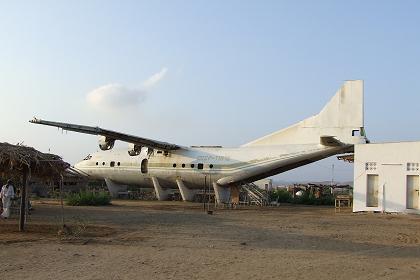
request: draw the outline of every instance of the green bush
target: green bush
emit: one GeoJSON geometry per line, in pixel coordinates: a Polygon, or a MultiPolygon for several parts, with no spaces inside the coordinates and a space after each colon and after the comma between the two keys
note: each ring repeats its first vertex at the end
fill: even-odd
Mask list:
{"type": "Polygon", "coordinates": [[[278,190],[274,190],[270,195],[271,202],[272,201],[276,201],[282,203],[286,202],[290,202],[292,198],[291,194],[285,189],[276,189],[278,190]]]}
{"type": "Polygon", "coordinates": [[[330,195],[325,195],[320,198],[316,198],[313,194],[309,194],[308,192],[304,192],[302,196],[298,197],[296,196],[291,202],[295,204],[314,205],[334,205],[334,198],[330,195]]]}
{"type": "Polygon", "coordinates": [[[307,205],[334,205],[334,200],[333,196],[324,194],[321,198],[317,198],[312,194],[306,191],[304,191],[302,196],[295,196],[295,198],[293,198],[291,193],[290,193],[285,189],[277,189],[270,193],[270,197],[271,201],[276,201],[282,203],[302,204],[307,205]]]}
{"type": "Polygon", "coordinates": [[[66,204],[72,206],[92,206],[109,205],[111,201],[111,198],[108,192],[97,192],[99,193],[94,192],[82,191],[83,192],[71,194],[66,197],[66,204]]]}

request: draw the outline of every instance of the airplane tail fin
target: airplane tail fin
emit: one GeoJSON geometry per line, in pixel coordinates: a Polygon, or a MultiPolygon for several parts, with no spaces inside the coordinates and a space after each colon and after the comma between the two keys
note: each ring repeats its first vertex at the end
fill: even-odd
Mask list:
{"type": "Polygon", "coordinates": [[[291,126],[258,139],[242,146],[250,146],[285,145],[290,144],[319,144],[327,146],[350,145],[367,142],[364,129],[363,86],[363,80],[353,80],[351,81],[346,81],[333,97],[321,111],[320,113],[291,126]]]}

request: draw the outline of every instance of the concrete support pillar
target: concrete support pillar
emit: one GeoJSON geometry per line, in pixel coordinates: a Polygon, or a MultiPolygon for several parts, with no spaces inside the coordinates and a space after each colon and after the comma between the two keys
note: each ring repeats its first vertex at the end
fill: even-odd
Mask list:
{"type": "Polygon", "coordinates": [[[168,198],[168,196],[167,191],[166,191],[161,187],[157,178],[156,177],[152,177],[152,181],[153,183],[156,196],[157,197],[159,201],[167,200],[168,198]]]}
{"type": "Polygon", "coordinates": [[[112,198],[118,198],[118,193],[121,192],[126,192],[128,188],[127,187],[126,185],[121,185],[117,184],[111,180],[109,179],[105,179],[106,184],[108,189],[110,193],[112,198]]]}
{"type": "Polygon", "coordinates": [[[182,197],[183,201],[192,201],[194,200],[194,196],[196,192],[193,190],[192,190],[185,186],[184,182],[180,179],[177,179],[176,181],[180,192],[182,197]]]}
{"type": "Polygon", "coordinates": [[[228,187],[224,187],[219,185],[215,182],[213,182],[213,186],[215,194],[216,200],[216,201],[218,204],[223,203],[230,203],[230,188],[228,187]]]}
{"type": "Polygon", "coordinates": [[[237,205],[239,204],[240,196],[239,186],[232,186],[230,189],[230,202],[235,205],[237,205]]]}

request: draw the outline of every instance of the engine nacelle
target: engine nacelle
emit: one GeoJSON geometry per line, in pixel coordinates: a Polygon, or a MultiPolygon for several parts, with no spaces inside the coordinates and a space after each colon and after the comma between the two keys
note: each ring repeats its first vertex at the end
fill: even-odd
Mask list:
{"type": "Polygon", "coordinates": [[[137,145],[135,144],[129,143],[129,147],[128,154],[131,156],[137,156],[141,153],[142,147],[141,145],[137,145]]]}
{"type": "Polygon", "coordinates": [[[111,139],[106,137],[107,136],[100,136],[98,141],[99,143],[99,148],[104,151],[107,150],[109,150],[113,148],[115,143],[115,139],[111,139]]]}

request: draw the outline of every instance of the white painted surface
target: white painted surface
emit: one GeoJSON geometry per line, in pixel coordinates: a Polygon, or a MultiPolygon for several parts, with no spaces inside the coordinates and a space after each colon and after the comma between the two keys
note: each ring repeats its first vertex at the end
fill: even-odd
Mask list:
{"type": "MultiPolygon", "coordinates": [[[[420,209],[409,209],[408,191],[415,188],[419,189],[419,181],[415,179],[408,179],[413,175],[417,176],[420,174],[418,162],[420,164],[420,142],[401,142],[399,143],[365,144],[355,145],[354,180],[354,192],[353,211],[378,211],[391,212],[420,213],[420,209]],[[378,202],[377,206],[371,207],[368,206],[369,175],[377,175],[377,192],[378,202]]],[[[418,192],[412,191],[416,192],[418,200],[418,192]]]]}

